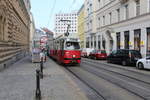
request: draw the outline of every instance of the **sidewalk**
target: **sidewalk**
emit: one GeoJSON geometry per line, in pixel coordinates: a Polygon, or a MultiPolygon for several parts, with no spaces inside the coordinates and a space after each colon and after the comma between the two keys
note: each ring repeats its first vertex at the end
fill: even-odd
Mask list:
{"type": "MultiPolygon", "coordinates": [[[[28,56],[13,65],[7,68],[0,72],[0,100],[35,100],[36,79],[36,74],[35,70],[40,67],[38,63],[31,63],[31,62],[28,56]]],[[[48,59],[48,60],[44,65],[44,77],[45,78],[41,79],[41,86],[42,100],[88,100],[87,98],[80,90],[77,86],[65,72],[56,64],[52,60],[48,59]]]]}

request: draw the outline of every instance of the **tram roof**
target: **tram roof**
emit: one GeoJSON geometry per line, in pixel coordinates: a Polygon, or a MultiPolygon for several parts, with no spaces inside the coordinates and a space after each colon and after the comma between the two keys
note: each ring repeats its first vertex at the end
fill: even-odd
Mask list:
{"type": "Polygon", "coordinates": [[[62,40],[75,42],[79,42],[79,39],[78,38],[68,37],[58,37],[54,39],[57,40],[62,40]]]}

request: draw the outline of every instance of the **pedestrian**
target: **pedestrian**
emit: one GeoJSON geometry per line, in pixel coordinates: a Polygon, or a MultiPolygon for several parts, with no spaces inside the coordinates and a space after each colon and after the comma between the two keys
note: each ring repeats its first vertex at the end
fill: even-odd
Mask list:
{"type": "Polygon", "coordinates": [[[44,62],[45,58],[45,56],[44,49],[42,49],[40,53],[40,62],[44,62]]]}
{"type": "Polygon", "coordinates": [[[45,61],[46,63],[47,52],[47,51],[48,50],[44,49],[45,61]]]}

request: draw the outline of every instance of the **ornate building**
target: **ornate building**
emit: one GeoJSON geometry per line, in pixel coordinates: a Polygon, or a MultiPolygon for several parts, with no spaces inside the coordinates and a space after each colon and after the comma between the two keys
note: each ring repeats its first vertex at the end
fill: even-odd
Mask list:
{"type": "Polygon", "coordinates": [[[108,54],[113,50],[120,49],[134,49],[140,51],[143,57],[150,54],[150,0],[85,0],[85,10],[86,14],[85,16],[86,34],[86,41],[87,47],[99,49],[105,49],[108,54]]]}
{"type": "Polygon", "coordinates": [[[28,11],[26,10],[31,8],[26,8],[24,0],[0,0],[0,67],[2,66],[6,66],[19,59],[23,56],[24,56],[27,51],[28,51],[29,47],[29,41],[30,23],[30,17],[28,11]]]}

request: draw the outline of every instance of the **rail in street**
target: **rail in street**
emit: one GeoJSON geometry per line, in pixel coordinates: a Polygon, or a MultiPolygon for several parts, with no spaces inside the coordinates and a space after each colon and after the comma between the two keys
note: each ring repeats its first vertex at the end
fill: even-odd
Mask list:
{"type": "Polygon", "coordinates": [[[79,66],[72,66],[65,68],[68,70],[80,80],[90,88],[91,88],[102,98],[97,100],[102,100],[103,97],[103,100],[137,100],[150,100],[150,94],[149,96],[150,90],[150,83],[149,74],[146,74],[130,70],[123,68],[121,68],[122,66],[119,67],[111,66],[111,64],[106,65],[108,64],[99,63],[99,61],[95,61],[90,59],[82,59],[82,62],[79,68],[79,66]]]}

